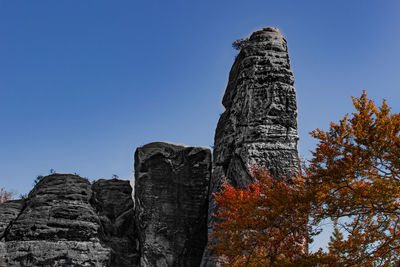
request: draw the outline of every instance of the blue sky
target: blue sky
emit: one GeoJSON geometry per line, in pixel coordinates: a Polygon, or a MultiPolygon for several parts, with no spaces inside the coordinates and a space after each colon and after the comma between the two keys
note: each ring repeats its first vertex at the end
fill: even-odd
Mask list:
{"type": "Polygon", "coordinates": [[[326,130],[330,121],[336,121],[352,110],[350,95],[359,96],[364,89],[369,97],[380,103],[385,97],[395,112],[400,112],[400,2],[356,0],[350,1],[222,1],[143,1],[90,1],[12,1],[0,0],[0,185],[19,194],[29,192],[37,175],[47,175],[52,168],[61,173],[77,173],[90,179],[109,178],[114,174],[127,179],[133,171],[133,153],[137,147],[153,141],[169,141],[198,146],[211,146],[219,114],[223,112],[221,101],[227,82],[228,74],[237,52],[231,46],[232,42],[262,27],[277,26],[287,39],[297,92],[299,113],[300,154],[308,158],[315,143],[307,133],[318,127],[326,130]]]}

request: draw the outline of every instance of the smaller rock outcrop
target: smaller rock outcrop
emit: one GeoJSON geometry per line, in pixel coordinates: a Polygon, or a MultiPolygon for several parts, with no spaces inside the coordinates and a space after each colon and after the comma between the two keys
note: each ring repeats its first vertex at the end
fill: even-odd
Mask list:
{"type": "Polygon", "coordinates": [[[128,181],[110,180],[111,181],[100,180],[93,185],[87,180],[76,175],[66,174],[52,174],[42,179],[33,189],[26,200],[10,201],[0,205],[0,232],[2,233],[0,241],[0,266],[41,266],[135,266],[137,261],[135,233],[134,229],[132,191],[128,181]],[[120,254],[127,251],[126,255],[120,254]]]}
{"type": "Polygon", "coordinates": [[[111,249],[103,246],[99,239],[100,222],[99,218],[90,204],[91,192],[91,183],[87,180],[75,175],[65,175],[55,174],[43,178],[30,193],[25,206],[17,218],[11,223],[4,236],[7,254],[7,259],[9,266],[51,266],[59,264],[67,264],[100,266],[109,265],[111,256],[111,249]]]}
{"type": "Polygon", "coordinates": [[[207,239],[207,221],[208,189],[211,172],[211,153],[208,148],[187,146],[168,143],[156,142],[137,148],[135,155],[135,218],[137,223],[140,245],[140,266],[156,266],[160,267],[167,266],[199,266],[207,239]]]}

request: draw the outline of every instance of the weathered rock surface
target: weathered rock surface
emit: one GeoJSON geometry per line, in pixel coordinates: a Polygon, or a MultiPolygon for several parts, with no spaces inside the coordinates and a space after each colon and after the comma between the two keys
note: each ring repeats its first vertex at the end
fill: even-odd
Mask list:
{"type": "Polygon", "coordinates": [[[5,231],[6,233],[7,228],[11,227],[11,222],[13,222],[18,216],[23,208],[25,204],[25,200],[10,200],[0,205],[0,266],[6,266],[7,261],[6,252],[6,245],[4,241],[5,231]]]}
{"type": "Polygon", "coordinates": [[[139,247],[134,218],[134,206],[132,198],[132,189],[129,182],[116,179],[106,180],[101,178],[92,185],[93,196],[92,197],[92,202],[95,207],[102,226],[101,239],[106,245],[112,249],[113,254],[111,266],[137,266],[139,259],[139,247]]]}
{"type": "Polygon", "coordinates": [[[1,205],[0,206],[0,215],[1,213],[0,220],[0,240],[3,239],[4,234],[11,221],[15,220],[20,213],[23,208],[25,204],[25,200],[19,199],[21,200],[11,200],[6,202],[1,205]]]}
{"type": "Polygon", "coordinates": [[[138,148],[135,154],[135,210],[139,236],[141,257],[139,266],[155,266],[159,267],[168,266],[199,266],[207,239],[207,218],[208,188],[211,171],[211,151],[207,148],[186,146],[168,143],[154,142],[138,148]]]}
{"type": "MultiPolygon", "coordinates": [[[[211,193],[218,191],[223,177],[227,177],[230,183],[236,186],[244,186],[254,181],[248,173],[255,164],[269,170],[273,176],[289,177],[294,175],[298,172],[297,131],[297,109],[293,75],[290,66],[286,41],[277,28],[265,28],[253,33],[248,40],[240,45],[241,49],[231,69],[228,84],[222,102],[226,110],[220,117],[215,134],[213,157],[213,170],[210,187],[210,199],[208,225],[211,232],[215,219],[211,216],[217,209],[211,193]]],[[[202,266],[215,266],[215,259],[210,258],[210,252],[206,248],[202,266]]]]}
{"type": "MultiPolygon", "coordinates": [[[[101,180],[96,183],[93,190],[89,181],[76,175],[62,174],[53,174],[42,179],[30,193],[18,215],[12,218],[1,238],[0,253],[6,266],[132,266],[135,261],[135,251],[136,245],[134,231],[131,191],[128,181],[115,181],[105,182],[101,180]],[[114,194],[116,190],[121,190],[113,203],[104,200],[103,196],[114,194]],[[126,250],[130,249],[130,253],[121,258],[120,251],[116,252],[119,246],[126,246],[126,250]],[[126,236],[122,236],[121,232],[125,232],[126,236]]],[[[0,205],[0,219],[5,215],[3,205],[9,206],[9,202],[0,205]]]]}

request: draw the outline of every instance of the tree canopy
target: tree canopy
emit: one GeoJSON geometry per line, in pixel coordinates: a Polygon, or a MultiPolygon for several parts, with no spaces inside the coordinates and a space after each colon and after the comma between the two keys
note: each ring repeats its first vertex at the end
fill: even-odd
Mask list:
{"type": "Polygon", "coordinates": [[[286,181],[272,178],[267,172],[257,168],[253,175],[260,181],[256,184],[252,184],[242,189],[233,187],[225,181],[222,185],[223,189],[219,194],[215,194],[216,202],[219,207],[218,217],[223,220],[215,225],[216,231],[210,236],[218,241],[210,248],[217,252],[227,266],[266,266],[280,262],[285,262],[292,260],[298,255],[306,253],[306,242],[304,233],[308,232],[307,225],[308,204],[304,202],[304,191],[300,190],[301,180],[296,184],[289,185],[286,181]]]}
{"type": "Polygon", "coordinates": [[[285,179],[269,176],[266,171],[260,170],[252,173],[259,183],[243,188],[235,188],[224,182],[221,192],[215,195],[216,201],[220,208],[216,215],[221,219],[212,235],[218,242],[211,247],[226,266],[337,266],[392,266],[398,262],[400,255],[400,211],[399,207],[400,185],[400,114],[392,113],[385,100],[378,107],[369,99],[364,91],[360,98],[352,98],[355,112],[346,116],[337,123],[331,123],[327,131],[317,129],[310,133],[318,142],[311,159],[300,177],[285,179]],[[331,220],[335,227],[326,251],[320,250],[314,253],[307,251],[307,246],[321,229],[321,223],[326,220],[331,220]]]}

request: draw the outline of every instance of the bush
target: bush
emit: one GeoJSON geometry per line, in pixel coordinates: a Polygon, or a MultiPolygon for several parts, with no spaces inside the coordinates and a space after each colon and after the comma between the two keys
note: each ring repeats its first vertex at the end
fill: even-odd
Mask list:
{"type": "Polygon", "coordinates": [[[36,177],[34,181],[34,185],[38,184],[44,177],[45,176],[40,175],[36,177]]]}
{"type": "Polygon", "coordinates": [[[249,38],[242,38],[238,39],[232,43],[232,47],[239,51],[247,45],[248,43],[249,38]]]}

